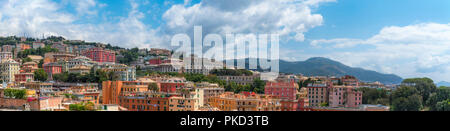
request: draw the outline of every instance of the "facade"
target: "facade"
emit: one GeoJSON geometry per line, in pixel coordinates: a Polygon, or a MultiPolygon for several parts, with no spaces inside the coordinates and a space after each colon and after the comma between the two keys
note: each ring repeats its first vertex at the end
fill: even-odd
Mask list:
{"type": "Polygon", "coordinates": [[[165,79],[160,82],[161,87],[160,90],[162,92],[171,93],[175,93],[177,89],[181,88],[185,86],[185,82],[187,82],[183,79],[179,78],[168,78],[170,79],[165,79]]]}
{"type": "Polygon", "coordinates": [[[78,56],[68,61],[67,62],[68,67],[69,69],[74,67],[78,65],[82,65],[92,67],[98,63],[91,60],[91,59],[84,56],[78,56]]]}
{"type": "Polygon", "coordinates": [[[87,50],[82,52],[82,55],[87,57],[93,60],[94,61],[102,63],[105,62],[111,63],[115,63],[116,61],[116,53],[114,51],[102,49],[103,48],[91,48],[87,50]]]}
{"type": "Polygon", "coordinates": [[[32,47],[33,49],[44,48],[45,46],[46,45],[42,42],[33,42],[32,47]]]}
{"type": "Polygon", "coordinates": [[[34,73],[18,73],[20,74],[15,74],[15,82],[20,82],[24,83],[29,82],[33,82],[34,80],[34,73]]]}
{"type": "Polygon", "coordinates": [[[39,69],[38,67],[38,64],[34,62],[27,62],[22,65],[21,70],[22,70],[27,73],[35,73],[33,72],[39,69]]]}
{"type": "Polygon", "coordinates": [[[5,82],[14,82],[15,80],[15,75],[20,73],[20,63],[19,63],[12,59],[3,59],[0,65],[0,69],[2,80],[5,82]]]}
{"type": "Polygon", "coordinates": [[[41,94],[39,95],[44,96],[49,96],[53,94],[54,94],[53,88],[53,84],[52,83],[38,82],[28,82],[24,84],[27,90],[28,89],[35,90],[39,90],[41,94]]]}
{"type": "Polygon", "coordinates": [[[91,68],[85,65],[77,65],[69,69],[69,73],[74,73],[83,74],[81,75],[89,74],[89,73],[91,69],[91,68]]]}
{"type": "Polygon", "coordinates": [[[359,86],[359,81],[356,77],[347,75],[345,77],[344,75],[341,79],[343,85],[348,86],[359,86]]]}
{"type": "Polygon", "coordinates": [[[21,44],[16,44],[16,48],[20,51],[25,51],[23,50],[31,49],[31,46],[27,44],[19,43],[21,44]]]}
{"type": "Polygon", "coordinates": [[[13,56],[11,52],[0,52],[0,61],[10,59],[14,58],[13,57],[13,56]]]}
{"type": "Polygon", "coordinates": [[[102,90],[103,100],[103,104],[119,104],[119,96],[123,96],[124,93],[128,93],[130,92],[134,93],[141,92],[147,92],[148,90],[148,86],[150,83],[154,83],[154,81],[104,81],[102,84],[102,90]]]}
{"type": "Polygon", "coordinates": [[[248,96],[240,94],[235,94],[232,92],[225,92],[224,94],[217,96],[211,97],[209,103],[210,106],[217,108],[222,111],[280,111],[281,109],[281,104],[279,99],[274,99],[266,95],[267,96],[254,95],[248,96]]]}
{"type": "Polygon", "coordinates": [[[310,84],[306,87],[307,91],[307,99],[309,99],[309,106],[316,107],[318,107],[325,103],[328,103],[328,99],[329,95],[328,90],[331,86],[330,84],[321,83],[319,84],[310,84]]]}
{"type": "Polygon", "coordinates": [[[357,91],[356,87],[352,86],[334,86],[330,88],[329,99],[329,107],[347,107],[354,108],[359,107],[362,103],[362,93],[361,91],[357,91]]]}
{"type": "Polygon", "coordinates": [[[169,111],[196,111],[200,108],[198,106],[199,100],[199,99],[192,98],[178,97],[170,97],[169,100],[169,111]]]}
{"type": "Polygon", "coordinates": [[[136,68],[134,67],[128,67],[127,65],[121,64],[101,64],[103,65],[98,65],[93,68],[96,70],[101,70],[105,72],[114,72],[118,75],[119,79],[119,80],[124,81],[132,81],[136,80],[136,68]]]}
{"type": "Polygon", "coordinates": [[[128,95],[120,96],[119,99],[119,105],[123,107],[128,109],[128,111],[169,111],[169,102],[170,96],[166,94],[156,93],[142,93],[140,94],[128,95]]]}
{"type": "Polygon", "coordinates": [[[224,93],[225,93],[225,89],[221,87],[220,87],[216,84],[203,83],[201,84],[197,84],[195,88],[196,92],[200,92],[200,94],[203,94],[203,101],[201,101],[201,105],[204,105],[209,103],[210,98],[221,95],[224,93]]]}
{"type": "Polygon", "coordinates": [[[67,61],[71,60],[76,57],[74,54],[61,52],[50,52],[45,54],[44,63],[51,63],[61,61],[67,61]]]}
{"type": "Polygon", "coordinates": [[[14,47],[16,46],[12,45],[3,45],[2,47],[2,51],[5,52],[12,52],[14,47]]]}
{"type": "Polygon", "coordinates": [[[296,100],[296,95],[298,91],[299,87],[298,84],[293,81],[287,82],[279,81],[277,82],[267,82],[265,88],[265,94],[268,95],[276,96],[277,97],[284,100],[296,100]]]}
{"type": "Polygon", "coordinates": [[[228,83],[233,82],[239,85],[249,85],[253,84],[254,80],[260,77],[259,75],[255,74],[256,75],[248,76],[244,76],[246,75],[240,76],[217,76],[219,79],[224,81],[228,83]]]}
{"type": "Polygon", "coordinates": [[[58,74],[63,73],[62,65],[57,63],[46,63],[48,64],[44,64],[43,67],[44,71],[49,74],[49,76],[54,74],[58,74]]]}

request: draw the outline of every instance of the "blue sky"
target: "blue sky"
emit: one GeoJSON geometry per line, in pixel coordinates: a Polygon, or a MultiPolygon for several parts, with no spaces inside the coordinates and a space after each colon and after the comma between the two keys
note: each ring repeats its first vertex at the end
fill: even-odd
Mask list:
{"type": "Polygon", "coordinates": [[[384,73],[393,73],[405,78],[412,77],[430,77],[436,81],[450,81],[450,36],[450,1],[446,0],[256,0],[178,0],[172,1],[154,0],[0,0],[0,36],[28,34],[26,36],[37,37],[47,35],[61,35],[71,39],[79,39],[89,41],[108,43],[125,47],[139,47],[143,48],[160,47],[167,47],[170,39],[175,33],[191,33],[194,25],[202,25],[205,33],[279,33],[281,38],[280,57],[285,60],[294,61],[306,60],[311,57],[326,57],[354,67],[360,67],[384,73]]]}

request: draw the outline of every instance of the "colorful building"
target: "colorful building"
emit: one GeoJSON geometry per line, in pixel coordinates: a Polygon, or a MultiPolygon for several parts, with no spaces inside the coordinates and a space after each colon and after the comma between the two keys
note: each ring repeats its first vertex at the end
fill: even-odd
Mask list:
{"type": "Polygon", "coordinates": [[[82,56],[83,55],[93,60],[94,61],[102,63],[104,62],[115,63],[116,61],[116,54],[115,52],[110,50],[106,50],[102,48],[91,48],[87,50],[82,52],[82,56]]]}
{"type": "Polygon", "coordinates": [[[362,92],[357,90],[357,88],[353,86],[334,86],[330,88],[329,99],[329,107],[345,107],[354,108],[359,107],[362,103],[362,92]]]}
{"type": "Polygon", "coordinates": [[[20,63],[19,63],[12,59],[3,59],[0,65],[0,69],[2,80],[5,82],[14,82],[15,80],[15,74],[19,74],[20,72],[20,63]]]}
{"type": "Polygon", "coordinates": [[[296,95],[298,91],[299,87],[297,83],[294,81],[286,82],[282,81],[278,81],[276,82],[267,82],[265,88],[265,94],[275,96],[281,99],[288,100],[296,100],[296,95]]]}
{"type": "Polygon", "coordinates": [[[307,91],[307,95],[309,100],[309,105],[314,107],[318,107],[324,104],[328,104],[328,99],[329,95],[328,92],[328,88],[331,88],[331,86],[330,84],[322,83],[317,83],[319,84],[313,83],[315,84],[308,84],[307,88],[306,86],[307,91]]]}

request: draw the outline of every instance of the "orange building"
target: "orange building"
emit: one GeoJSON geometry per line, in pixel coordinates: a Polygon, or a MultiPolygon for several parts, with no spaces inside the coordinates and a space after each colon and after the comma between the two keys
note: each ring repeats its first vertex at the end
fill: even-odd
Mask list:
{"type": "Polygon", "coordinates": [[[148,85],[153,82],[149,81],[104,81],[102,84],[103,104],[119,104],[119,96],[121,96],[124,94],[122,93],[127,93],[132,92],[130,93],[144,92],[148,91],[148,85]]]}
{"type": "Polygon", "coordinates": [[[123,107],[128,109],[128,111],[169,111],[169,103],[170,95],[165,94],[161,93],[148,92],[144,93],[140,92],[142,93],[125,93],[125,95],[119,97],[119,105],[123,107]]]}
{"type": "Polygon", "coordinates": [[[254,95],[248,96],[240,94],[235,94],[232,92],[225,92],[225,93],[219,96],[215,96],[210,98],[209,105],[210,105],[217,108],[222,111],[280,111],[281,109],[281,103],[279,99],[275,99],[269,96],[265,95],[254,95]]]}

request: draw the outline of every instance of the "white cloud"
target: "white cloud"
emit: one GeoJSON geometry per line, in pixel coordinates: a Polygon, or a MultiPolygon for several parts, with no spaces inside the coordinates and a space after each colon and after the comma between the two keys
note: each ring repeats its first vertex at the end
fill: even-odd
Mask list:
{"type": "Polygon", "coordinates": [[[168,33],[181,33],[192,32],[193,27],[197,25],[203,26],[205,34],[212,33],[218,33],[222,34],[231,33],[277,33],[288,39],[293,39],[297,41],[304,41],[305,38],[304,33],[310,29],[322,25],[323,19],[321,15],[312,13],[311,8],[318,5],[320,3],[333,1],[335,0],[309,0],[305,1],[293,0],[228,0],[206,0],[188,7],[184,5],[173,5],[168,11],[164,13],[163,18],[167,23],[165,28],[168,33]]]}
{"type": "MultiPolygon", "coordinates": [[[[144,24],[141,20],[145,15],[137,10],[138,4],[130,0],[132,7],[132,9],[126,17],[120,17],[119,21],[114,23],[108,22],[97,24],[74,24],[79,19],[83,19],[82,15],[92,15],[93,12],[96,12],[94,8],[105,5],[97,3],[93,0],[82,0],[86,3],[76,8],[77,12],[72,14],[67,12],[62,11],[66,3],[59,3],[49,0],[11,0],[1,2],[0,9],[1,14],[0,21],[0,36],[20,35],[27,34],[27,36],[36,37],[42,37],[42,34],[48,35],[59,35],[71,39],[76,39],[97,42],[111,43],[111,44],[129,48],[135,47],[146,48],[150,47],[150,43],[154,47],[160,47],[162,38],[157,36],[159,29],[153,29],[144,24]]],[[[76,3],[72,3],[70,4],[80,5],[81,0],[76,3]]]]}
{"type": "Polygon", "coordinates": [[[353,39],[343,38],[327,40],[316,40],[311,42],[311,45],[319,48],[328,47],[336,49],[325,55],[353,66],[362,67],[388,73],[394,73],[406,77],[418,77],[427,76],[439,81],[444,80],[450,81],[450,70],[446,67],[450,67],[450,24],[422,23],[423,24],[418,24],[400,27],[398,26],[392,26],[383,28],[378,34],[368,39],[353,39]],[[339,48],[340,48],[352,51],[340,51],[339,48]],[[372,48],[362,48],[357,46],[370,47],[372,48]]]}

